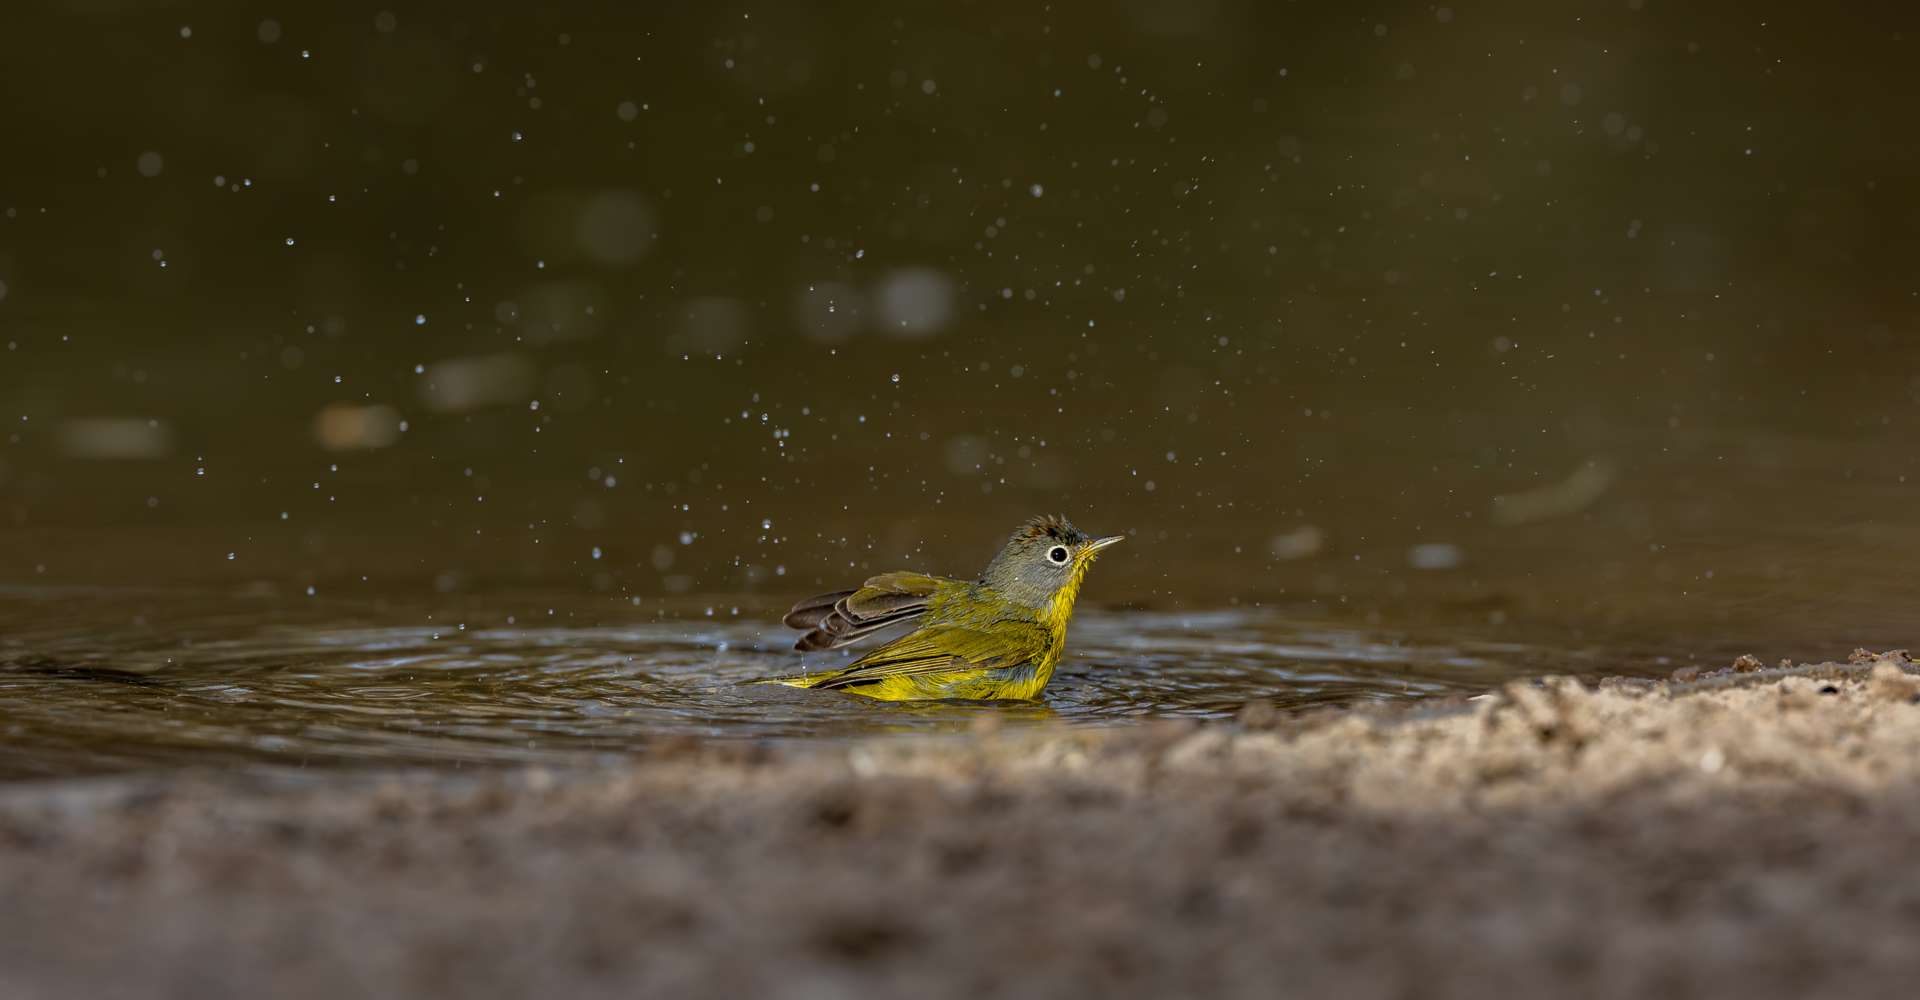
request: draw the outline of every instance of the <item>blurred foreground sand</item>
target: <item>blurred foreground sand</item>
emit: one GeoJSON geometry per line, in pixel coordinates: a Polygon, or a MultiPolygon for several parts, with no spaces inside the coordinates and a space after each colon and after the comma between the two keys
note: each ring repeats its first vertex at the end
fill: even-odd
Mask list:
{"type": "Polygon", "coordinates": [[[648,762],[614,771],[383,775],[335,773],[288,781],[209,775],[13,786],[0,793],[0,996],[692,996],[1593,996],[1911,996],[1920,971],[1920,677],[1902,654],[1859,655],[1850,663],[1767,671],[1749,660],[1720,675],[1656,684],[1517,684],[1471,702],[1284,718],[1253,710],[1237,725],[995,731],[989,721],[967,738],[904,738],[812,747],[663,747],[648,762]]]}

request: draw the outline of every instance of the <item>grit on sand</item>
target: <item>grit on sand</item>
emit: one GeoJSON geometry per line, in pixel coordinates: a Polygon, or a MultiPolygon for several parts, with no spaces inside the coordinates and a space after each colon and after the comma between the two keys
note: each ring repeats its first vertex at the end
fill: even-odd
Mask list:
{"type": "Polygon", "coordinates": [[[0,997],[769,996],[1913,996],[1920,971],[1920,680],[1903,654],[1857,655],[1852,662],[1768,670],[1749,660],[1717,675],[1585,688],[1569,680],[1515,685],[1465,703],[1282,718],[1253,711],[1235,725],[1158,724],[1106,730],[983,726],[965,737],[888,739],[806,748],[684,746],[619,769],[390,776],[340,774],[305,784],[214,776],[13,785],[0,796],[0,997]]]}

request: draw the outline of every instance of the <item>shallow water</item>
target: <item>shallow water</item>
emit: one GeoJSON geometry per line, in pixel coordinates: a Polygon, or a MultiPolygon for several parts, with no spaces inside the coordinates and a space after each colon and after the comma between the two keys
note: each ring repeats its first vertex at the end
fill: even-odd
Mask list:
{"type": "MultiPolygon", "coordinates": [[[[1261,608],[1181,613],[1089,610],[1076,617],[1063,669],[1039,703],[892,705],[846,695],[740,682],[840,660],[840,652],[801,658],[789,649],[792,635],[773,622],[693,608],[686,618],[622,621],[603,604],[530,599],[467,606],[452,620],[427,608],[359,607],[336,602],[289,608],[259,600],[210,615],[207,595],[69,590],[13,593],[4,602],[7,640],[0,648],[0,701],[9,706],[0,747],[0,775],[23,777],[167,767],[571,763],[643,754],[666,739],[835,739],[891,731],[939,731],[968,727],[984,716],[1008,722],[1104,723],[1154,717],[1224,717],[1255,701],[1287,708],[1469,692],[1541,672],[1621,672],[1620,656],[1434,629],[1399,631],[1300,618],[1261,608]]],[[[1665,665],[1650,657],[1639,664],[1650,672],[1665,665]]]]}

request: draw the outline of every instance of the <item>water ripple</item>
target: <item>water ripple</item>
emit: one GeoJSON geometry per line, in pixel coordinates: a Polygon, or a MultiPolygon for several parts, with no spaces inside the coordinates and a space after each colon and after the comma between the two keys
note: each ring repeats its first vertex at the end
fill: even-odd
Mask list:
{"type": "MultiPolygon", "coordinates": [[[[1194,613],[1086,613],[1075,620],[1067,659],[1042,702],[1024,705],[880,704],[848,695],[739,683],[798,668],[788,635],[768,623],[707,620],[506,626],[504,613],[475,612],[469,628],[395,623],[400,612],[256,611],[206,615],[146,601],[131,611],[106,599],[22,600],[12,595],[0,605],[0,696],[9,706],[0,747],[0,775],[52,774],[176,765],[469,764],[574,760],[641,753],[661,739],[809,739],[965,727],[988,711],[1008,721],[1053,720],[1105,724],[1144,717],[1225,717],[1256,701],[1285,708],[1480,690],[1519,675],[1583,670],[1581,654],[1543,650],[1501,638],[1391,632],[1296,620],[1270,612],[1232,609],[1194,613]]],[[[847,654],[833,652],[804,662],[829,667],[847,654]]]]}

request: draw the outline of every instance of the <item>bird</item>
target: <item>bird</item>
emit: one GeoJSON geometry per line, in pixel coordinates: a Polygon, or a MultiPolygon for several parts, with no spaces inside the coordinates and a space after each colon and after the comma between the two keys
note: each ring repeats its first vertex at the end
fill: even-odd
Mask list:
{"type": "Polygon", "coordinates": [[[800,652],[841,648],[895,625],[915,623],[913,631],[880,645],[843,668],[767,679],[761,682],[820,690],[834,690],[884,701],[1036,699],[1048,684],[1061,657],[1069,619],[1086,573],[1098,553],[1127,536],[1091,537],[1062,516],[1046,514],[1021,525],[975,580],[961,580],[908,571],[886,572],[867,579],[859,588],[823,594],[797,602],[782,621],[804,633],[794,646],[800,652]]]}

